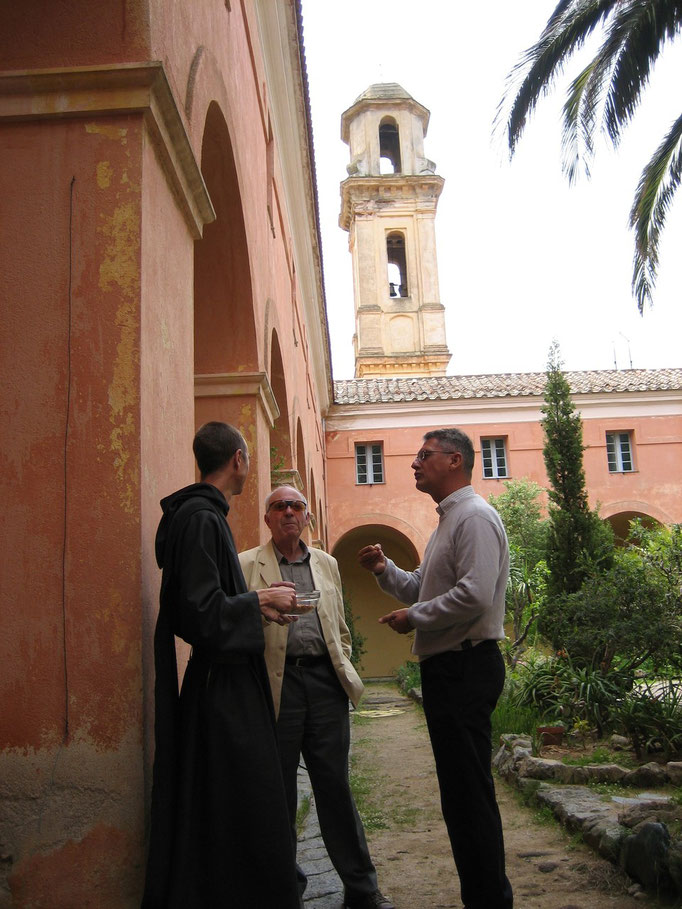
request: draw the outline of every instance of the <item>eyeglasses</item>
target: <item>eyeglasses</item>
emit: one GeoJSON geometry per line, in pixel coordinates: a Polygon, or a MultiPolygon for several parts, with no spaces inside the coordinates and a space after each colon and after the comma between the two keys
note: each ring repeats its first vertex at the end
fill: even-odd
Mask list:
{"type": "Polygon", "coordinates": [[[300,500],[291,500],[288,499],[284,500],[278,500],[270,503],[268,510],[273,509],[273,510],[283,512],[289,507],[296,512],[301,512],[307,509],[307,503],[300,500]]]}
{"type": "Polygon", "coordinates": [[[431,455],[435,453],[446,453],[450,454],[455,453],[454,450],[433,449],[429,450],[425,449],[421,449],[416,455],[416,459],[422,462],[428,458],[431,455]]]}

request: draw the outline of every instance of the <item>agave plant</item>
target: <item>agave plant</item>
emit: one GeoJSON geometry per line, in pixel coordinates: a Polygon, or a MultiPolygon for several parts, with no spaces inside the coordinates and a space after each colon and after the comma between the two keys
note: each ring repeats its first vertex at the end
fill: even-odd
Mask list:
{"type": "MultiPolygon", "coordinates": [[[[602,131],[617,147],[623,129],[631,120],[640,102],[654,64],[668,42],[678,36],[682,27],[682,2],[678,0],[560,0],[537,42],[525,52],[509,78],[509,86],[498,113],[498,121],[505,120],[509,148],[512,156],[527,122],[540,98],[554,82],[568,60],[595,30],[601,31],[601,43],[594,57],[571,82],[563,110],[564,169],[571,181],[582,165],[588,173],[596,133],[602,131]]],[[[682,177],[682,118],[680,114],[642,171],[630,212],[630,224],[636,237],[632,286],[640,311],[651,301],[657,272],[660,237],[671,202],[682,177]]]]}

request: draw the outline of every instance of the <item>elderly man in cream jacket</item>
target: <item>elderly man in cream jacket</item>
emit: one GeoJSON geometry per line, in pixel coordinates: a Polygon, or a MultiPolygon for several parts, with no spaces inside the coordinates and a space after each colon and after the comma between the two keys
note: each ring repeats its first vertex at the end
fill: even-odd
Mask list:
{"type": "MultiPolygon", "coordinates": [[[[344,885],[344,906],[348,909],[393,909],[392,903],[381,894],[360,819],[349,787],[348,768],[350,733],[348,699],[357,704],[364,687],[350,660],[351,640],[345,620],[340,577],[336,560],[318,549],[309,549],[300,537],[311,519],[305,498],[294,487],[282,486],[275,488],[265,501],[265,520],[272,537],[268,543],[240,554],[239,559],[250,590],[287,582],[295,584],[297,593],[320,591],[318,607],[289,624],[266,623],[265,630],[265,656],[277,721],[277,733],[293,838],[296,842],[297,768],[302,754],[311,780],[321,832],[328,854],[344,885]]],[[[301,894],[306,886],[306,874],[298,867],[301,894]]]]}

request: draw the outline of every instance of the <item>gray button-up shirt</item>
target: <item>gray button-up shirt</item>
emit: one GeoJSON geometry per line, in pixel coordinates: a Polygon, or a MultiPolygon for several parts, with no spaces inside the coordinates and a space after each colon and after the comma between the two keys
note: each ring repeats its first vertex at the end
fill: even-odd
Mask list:
{"type": "MultiPolygon", "coordinates": [[[[323,636],[318,616],[316,609],[308,613],[300,615],[297,620],[288,625],[287,647],[286,652],[288,656],[317,656],[324,655],[327,650],[327,646],[323,636]]],[[[302,556],[294,562],[289,562],[273,543],[273,549],[279,564],[280,571],[283,580],[291,581],[295,584],[297,592],[305,592],[314,590],[314,580],[310,563],[310,553],[305,543],[301,540],[299,544],[302,551],[302,556]]]]}
{"type": "Polygon", "coordinates": [[[467,639],[475,643],[483,640],[504,638],[505,593],[509,570],[509,555],[506,534],[498,512],[473,490],[470,485],[454,491],[438,505],[439,523],[427,545],[422,563],[413,573],[399,569],[391,559],[386,559],[386,570],[376,577],[381,588],[409,607],[409,619],[416,630],[413,652],[422,658],[459,647],[467,639]]]}

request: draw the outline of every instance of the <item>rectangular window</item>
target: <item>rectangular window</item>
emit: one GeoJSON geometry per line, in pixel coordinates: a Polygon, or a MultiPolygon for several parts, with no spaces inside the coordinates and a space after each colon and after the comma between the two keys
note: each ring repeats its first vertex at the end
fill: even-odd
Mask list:
{"type": "Polygon", "coordinates": [[[363,443],[355,445],[356,475],[356,484],[375,484],[384,482],[384,473],[382,443],[373,443],[367,444],[363,443]]]}
{"type": "Polygon", "coordinates": [[[629,472],[634,470],[632,453],[631,434],[627,432],[606,433],[607,460],[609,472],[629,472]]]}
{"type": "Polygon", "coordinates": [[[489,439],[481,439],[481,450],[484,478],[507,478],[508,476],[505,442],[504,438],[493,438],[489,439]]]}

